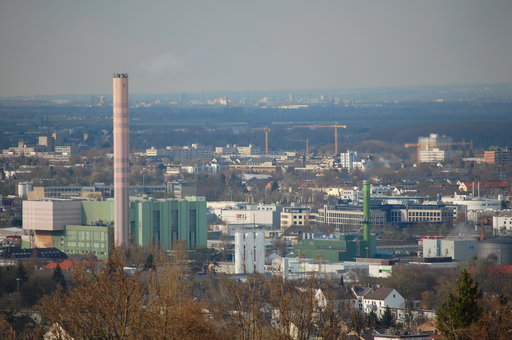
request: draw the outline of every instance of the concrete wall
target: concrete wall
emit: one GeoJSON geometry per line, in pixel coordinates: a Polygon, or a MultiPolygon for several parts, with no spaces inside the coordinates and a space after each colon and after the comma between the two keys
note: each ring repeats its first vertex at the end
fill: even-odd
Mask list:
{"type": "Polygon", "coordinates": [[[424,239],[422,240],[423,244],[423,257],[436,257],[441,256],[440,247],[440,240],[438,239],[424,239]]]}
{"type": "Polygon", "coordinates": [[[477,256],[477,240],[448,239],[441,239],[441,256],[450,256],[453,260],[460,261],[469,259],[477,256]]]}
{"type": "Polygon", "coordinates": [[[23,201],[23,229],[30,230],[53,231],[64,230],[65,225],[70,224],[81,224],[81,201],[23,201]]]}
{"type": "Polygon", "coordinates": [[[386,278],[391,276],[393,266],[389,265],[369,265],[369,276],[371,277],[382,278],[386,278]]]}
{"type": "Polygon", "coordinates": [[[280,219],[282,207],[278,206],[273,207],[269,206],[263,206],[269,209],[267,210],[258,210],[251,208],[256,206],[251,206],[246,209],[223,209],[219,211],[220,215],[219,216],[225,223],[230,224],[249,224],[268,225],[274,228],[278,228],[280,225],[280,219]]]}
{"type": "Polygon", "coordinates": [[[62,235],[54,235],[52,242],[52,246],[58,248],[69,255],[85,255],[90,254],[95,255],[99,260],[107,259],[113,236],[113,227],[97,226],[74,226],[68,225],[62,235]]]}

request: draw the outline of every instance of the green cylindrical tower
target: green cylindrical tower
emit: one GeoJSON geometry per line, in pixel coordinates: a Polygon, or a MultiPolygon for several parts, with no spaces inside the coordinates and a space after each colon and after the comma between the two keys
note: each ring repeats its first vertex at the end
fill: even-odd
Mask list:
{"type": "Polygon", "coordinates": [[[371,220],[370,205],[370,183],[367,181],[363,181],[363,237],[364,241],[370,243],[371,225],[370,218],[371,220]]]}

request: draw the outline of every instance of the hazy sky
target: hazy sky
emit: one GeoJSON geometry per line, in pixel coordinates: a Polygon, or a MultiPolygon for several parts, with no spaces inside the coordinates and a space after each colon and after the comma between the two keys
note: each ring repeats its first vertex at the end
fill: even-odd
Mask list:
{"type": "Polygon", "coordinates": [[[100,0],[73,1],[63,0],[0,0],[0,96],[46,94],[85,94],[110,93],[112,72],[129,72],[131,93],[195,92],[217,90],[253,90],[331,88],[512,82],[512,0],[377,0],[373,1],[357,0],[264,0],[250,1],[196,0],[152,1],[100,0]]]}

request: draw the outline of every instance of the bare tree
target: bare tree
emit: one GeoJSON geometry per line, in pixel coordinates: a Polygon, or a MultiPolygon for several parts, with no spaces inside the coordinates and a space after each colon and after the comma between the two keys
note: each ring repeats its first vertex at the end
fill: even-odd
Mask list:
{"type": "Polygon", "coordinates": [[[105,267],[99,270],[75,267],[73,271],[73,283],[66,293],[60,288],[53,295],[43,298],[38,307],[49,327],[57,323],[70,335],[75,338],[130,339],[200,339],[206,338],[217,339],[215,329],[200,305],[191,299],[185,279],[184,261],[181,256],[176,256],[170,261],[164,261],[164,254],[155,254],[154,266],[145,270],[143,265],[149,253],[136,248],[129,249],[117,249],[105,267]],[[126,259],[131,259],[132,268],[130,272],[125,271],[126,259]]]}

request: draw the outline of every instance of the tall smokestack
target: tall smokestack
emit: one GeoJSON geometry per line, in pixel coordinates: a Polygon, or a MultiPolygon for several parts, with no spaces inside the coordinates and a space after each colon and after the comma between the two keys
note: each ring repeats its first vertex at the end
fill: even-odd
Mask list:
{"type": "Polygon", "coordinates": [[[370,183],[367,181],[363,181],[363,238],[369,245],[370,240],[371,228],[371,224],[370,201],[370,183]]]}
{"type": "Polygon", "coordinates": [[[114,226],[114,242],[115,246],[122,246],[128,244],[129,223],[129,124],[128,101],[128,74],[124,73],[114,73],[113,78],[113,125],[114,147],[114,209],[115,213],[114,226]]]}

